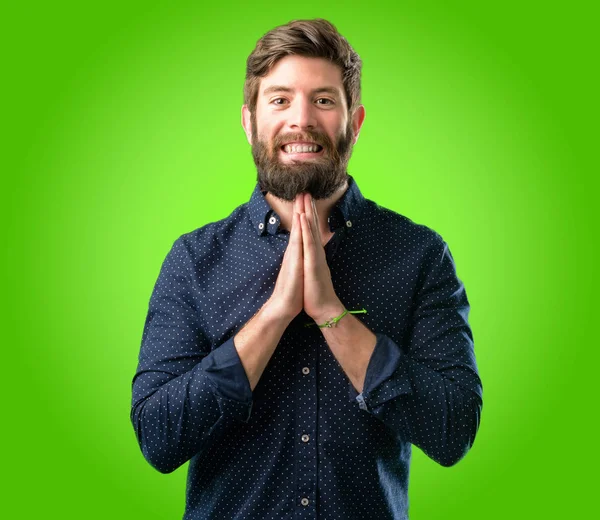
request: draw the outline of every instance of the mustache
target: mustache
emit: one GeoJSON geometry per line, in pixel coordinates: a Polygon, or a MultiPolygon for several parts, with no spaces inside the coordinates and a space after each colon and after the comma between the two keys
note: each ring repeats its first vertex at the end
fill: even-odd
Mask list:
{"type": "Polygon", "coordinates": [[[279,150],[286,144],[292,142],[305,142],[320,145],[323,149],[326,155],[335,163],[339,162],[340,156],[337,145],[333,142],[327,134],[315,131],[308,130],[304,132],[292,132],[276,136],[273,140],[272,146],[270,153],[274,158],[279,150]]]}
{"type": "Polygon", "coordinates": [[[318,132],[308,131],[304,133],[290,133],[279,135],[274,139],[273,144],[274,149],[277,150],[287,143],[294,142],[305,142],[319,145],[326,149],[331,149],[333,146],[331,139],[325,134],[318,132]]]}

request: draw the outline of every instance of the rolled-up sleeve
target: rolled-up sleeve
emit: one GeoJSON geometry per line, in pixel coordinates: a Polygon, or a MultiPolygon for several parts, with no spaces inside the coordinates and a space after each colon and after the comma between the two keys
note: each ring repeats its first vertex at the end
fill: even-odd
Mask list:
{"type": "Polygon", "coordinates": [[[423,264],[423,274],[407,336],[407,343],[404,349],[384,334],[376,333],[377,342],[367,369],[363,393],[354,396],[361,409],[376,416],[396,433],[420,448],[431,458],[443,466],[451,466],[460,460],[472,446],[480,423],[483,390],[475,359],[473,337],[468,321],[470,307],[463,283],[457,276],[453,258],[447,245],[441,238],[429,249],[423,264]]]}
{"type": "Polygon", "coordinates": [[[204,448],[225,429],[249,420],[252,406],[252,392],[232,338],[213,348],[201,329],[191,284],[192,263],[187,249],[181,237],[173,245],[163,264],[152,294],[144,327],[138,365],[132,384],[131,420],[142,452],[152,466],[165,474],[175,470],[204,448]]]}

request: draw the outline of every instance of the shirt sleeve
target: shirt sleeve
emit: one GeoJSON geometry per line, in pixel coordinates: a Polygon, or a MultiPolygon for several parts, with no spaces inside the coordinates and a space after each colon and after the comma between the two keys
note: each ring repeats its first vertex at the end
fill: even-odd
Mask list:
{"type": "Polygon", "coordinates": [[[473,336],[468,321],[470,307],[463,284],[457,276],[454,261],[447,244],[440,238],[424,260],[424,272],[413,313],[410,328],[407,332],[407,344],[404,350],[386,335],[376,333],[376,345],[367,369],[363,392],[357,396],[351,385],[351,395],[358,403],[359,408],[374,415],[398,434],[418,447],[431,458],[443,466],[451,466],[460,460],[473,445],[480,421],[483,388],[478,372],[474,352],[473,336]]]}
{"type": "Polygon", "coordinates": [[[196,305],[191,288],[192,261],[181,236],[173,245],[163,264],[152,294],[144,327],[137,371],[132,382],[132,403],[130,416],[140,448],[148,462],[160,472],[167,473],[176,469],[202,450],[207,449],[212,441],[233,425],[249,421],[252,404],[252,392],[232,338],[212,349],[200,326],[196,305]]]}

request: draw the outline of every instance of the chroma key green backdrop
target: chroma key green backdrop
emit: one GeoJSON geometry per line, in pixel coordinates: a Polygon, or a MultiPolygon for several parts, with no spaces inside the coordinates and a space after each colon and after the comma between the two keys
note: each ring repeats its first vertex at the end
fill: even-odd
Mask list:
{"type": "Polygon", "coordinates": [[[504,2],[491,6],[485,3],[313,2],[298,3],[244,2],[154,4],[145,2],[46,3],[4,7],[2,24],[3,74],[3,302],[4,340],[3,489],[0,513],[3,518],[115,519],[174,519],[183,516],[186,466],[162,476],[143,459],[129,421],[130,393],[148,301],[163,259],[178,236],[227,215],[250,197],[256,177],[250,151],[239,122],[246,57],[261,34],[292,19],[322,17],[332,21],[362,56],[365,123],[349,167],[365,196],[439,232],[449,244],[472,305],[471,320],[485,396],[481,427],[473,449],[456,467],[442,468],[414,447],[410,486],[411,520],[468,519],[590,518],[598,458],[596,421],[598,356],[597,204],[598,142],[597,21],[589,3],[504,2]]]}

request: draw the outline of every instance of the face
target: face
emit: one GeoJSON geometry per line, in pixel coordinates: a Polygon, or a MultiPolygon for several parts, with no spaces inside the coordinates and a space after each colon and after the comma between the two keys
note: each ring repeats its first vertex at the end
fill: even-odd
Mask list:
{"type": "Polygon", "coordinates": [[[278,61],[267,76],[260,81],[255,113],[251,114],[245,105],[242,110],[242,122],[252,148],[252,152],[258,173],[258,181],[262,189],[283,200],[291,201],[298,193],[309,192],[316,199],[328,198],[346,182],[348,162],[364,118],[364,109],[361,105],[350,119],[342,79],[342,70],[325,59],[289,56],[278,61]]]}

